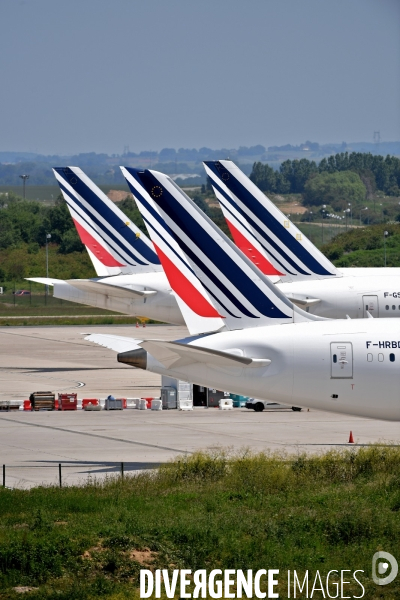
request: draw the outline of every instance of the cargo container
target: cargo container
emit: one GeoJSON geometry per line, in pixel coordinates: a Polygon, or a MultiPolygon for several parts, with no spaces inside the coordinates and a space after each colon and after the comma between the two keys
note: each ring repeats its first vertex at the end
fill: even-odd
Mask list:
{"type": "Polygon", "coordinates": [[[119,398],[108,397],[105,401],[105,410],[122,410],[123,408],[123,399],[119,398]]]}
{"type": "Polygon", "coordinates": [[[51,411],[54,410],[55,402],[55,394],[50,391],[38,391],[30,394],[30,399],[32,410],[38,411],[39,410],[47,410],[51,411]]]}
{"type": "Polygon", "coordinates": [[[78,401],[76,393],[58,393],[58,410],[64,411],[69,410],[77,410],[78,401]]]}
{"type": "Polygon", "coordinates": [[[173,409],[177,409],[177,390],[171,386],[161,388],[161,394],[162,406],[163,410],[173,409]]]}

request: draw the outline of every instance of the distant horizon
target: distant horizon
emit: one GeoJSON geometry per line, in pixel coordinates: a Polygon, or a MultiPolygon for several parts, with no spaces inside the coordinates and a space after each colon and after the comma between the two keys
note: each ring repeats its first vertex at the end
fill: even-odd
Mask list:
{"type": "Polygon", "coordinates": [[[344,144],[348,147],[355,145],[363,145],[378,148],[380,146],[400,144],[400,139],[396,140],[380,140],[380,142],[368,141],[364,140],[348,142],[344,141],[338,142],[317,142],[308,139],[306,141],[298,143],[289,142],[267,146],[261,143],[248,146],[244,144],[228,147],[218,146],[220,147],[203,146],[199,147],[191,146],[176,148],[168,146],[159,149],[149,148],[143,148],[139,150],[133,150],[128,147],[127,152],[125,147],[121,153],[105,151],[85,150],[66,153],[50,153],[36,152],[28,150],[0,150],[0,160],[2,154],[19,155],[29,155],[47,157],[66,157],[95,154],[96,155],[105,155],[109,157],[122,157],[128,154],[132,154],[139,156],[144,153],[152,153],[159,154],[164,150],[170,150],[176,153],[180,150],[191,151],[210,150],[214,152],[219,151],[238,151],[241,149],[249,149],[261,146],[265,148],[264,152],[284,151],[285,147],[290,146],[295,150],[300,148],[308,143],[317,144],[321,149],[327,146],[338,147],[344,144]]]}

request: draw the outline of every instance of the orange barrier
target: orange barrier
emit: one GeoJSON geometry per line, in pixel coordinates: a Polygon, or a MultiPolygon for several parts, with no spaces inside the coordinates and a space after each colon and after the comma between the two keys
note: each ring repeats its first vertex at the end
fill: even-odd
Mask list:
{"type": "Polygon", "coordinates": [[[147,409],[151,409],[151,402],[153,399],[153,397],[148,397],[144,398],[141,398],[141,399],[146,401],[146,403],[147,409]]]}
{"type": "Polygon", "coordinates": [[[84,407],[90,404],[94,406],[98,406],[99,404],[99,400],[97,399],[82,399],[82,409],[86,408],[84,407]]]}

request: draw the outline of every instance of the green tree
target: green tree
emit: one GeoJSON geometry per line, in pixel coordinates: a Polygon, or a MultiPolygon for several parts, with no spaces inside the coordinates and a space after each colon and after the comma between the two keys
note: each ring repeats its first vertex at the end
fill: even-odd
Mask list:
{"type": "Polygon", "coordinates": [[[366,189],[358,174],[351,171],[330,173],[326,172],[318,174],[308,180],[304,187],[304,204],[314,206],[318,206],[324,204],[330,205],[335,210],[342,210],[346,208],[351,201],[353,208],[365,201],[366,189]]]}
{"type": "Polygon", "coordinates": [[[267,164],[263,164],[260,162],[256,162],[253,166],[252,172],[250,178],[262,191],[269,192],[276,192],[276,172],[267,164]]]}

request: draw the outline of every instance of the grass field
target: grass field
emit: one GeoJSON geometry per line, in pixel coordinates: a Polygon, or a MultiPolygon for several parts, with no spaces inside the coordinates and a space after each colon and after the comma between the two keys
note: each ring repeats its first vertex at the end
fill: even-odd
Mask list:
{"type": "MultiPolygon", "coordinates": [[[[54,203],[60,193],[60,189],[56,182],[54,178],[55,185],[30,185],[29,182],[26,186],[26,200],[34,200],[43,201],[47,203],[54,203]]],[[[17,186],[11,185],[0,185],[0,194],[9,192],[11,191],[20,196],[24,195],[22,185],[17,186]]],[[[100,185],[99,187],[107,194],[110,189],[117,190],[126,191],[128,196],[129,192],[127,185],[113,184],[108,185],[100,185]]]]}
{"type": "MultiPolygon", "coordinates": [[[[202,454],[181,458],[153,472],[131,477],[112,479],[102,485],[90,480],[85,487],[55,488],[38,488],[28,491],[1,489],[0,497],[0,598],[8,600],[19,596],[12,588],[25,585],[35,588],[28,596],[33,599],[83,600],[101,598],[138,598],[138,577],[140,568],[195,569],[279,569],[282,574],[294,569],[301,575],[308,569],[312,578],[318,570],[323,577],[332,569],[364,570],[359,577],[366,590],[364,597],[370,600],[400,598],[400,580],[379,588],[371,581],[371,562],[374,552],[382,549],[399,557],[400,545],[400,449],[392,447],[372,447],[363,449],[329,453],[320,457],[248,455],[245,451],[230,458],[222,453],[202,454]]],[[[354,583],[346,587],[347,596],[360,596],[360,587],[354,583]]],[[[281,597],[288,597],[284,593],[285,574],[280,577],[281,597]]],[[[322,598],[322,592],[315,592],[312,598],[322,598]]]]}

